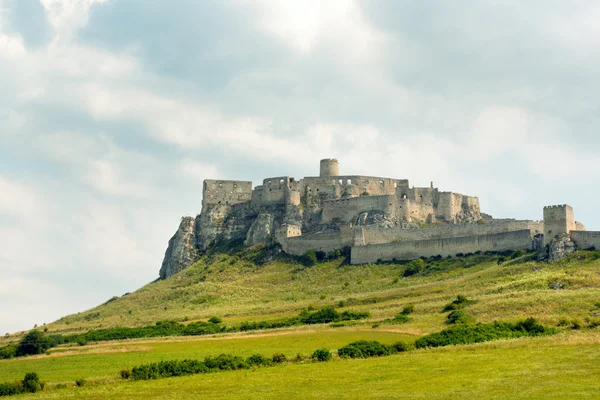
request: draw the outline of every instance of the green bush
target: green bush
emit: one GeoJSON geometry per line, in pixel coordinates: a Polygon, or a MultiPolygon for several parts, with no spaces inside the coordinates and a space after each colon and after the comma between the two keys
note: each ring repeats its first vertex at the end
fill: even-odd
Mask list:
{"type": "Polygon", "coordinates": [[[414,312],[414,306],[413,304],[409,304],[405,306],[404,307],[401,313],[401,314],[406,315],[408,315],[414,312]]]}
{"type": "Polygon", "coordinates": [[[15,344],[10,344],[12,345],[8,345],[1,347],[0,348],[0,359],[9,359],[15,357],[17,352],[17,345],[15,344]]]}
{"type": "Polygon", "coordinates": [[[515,259],[523,256],[527,253],[523,250],[518,250],[514,252],[513,252],[511,256],[511,259],[515,259]]]}
{"type": "Polygon", "coordinates": [[[445,306],[442,311],[443,312],[458,310],[468,306],[475,303],[476,302],[472,300],[468,300],[465,296],[461,295],[457,295],[456,299],[449,303],[445,305],[445,306]]]}
{"type": "Polygon", "coordinates": [[[254,366],[269,366],[273,365],[273,361],[271,359],[263,357],[262,355],[258,354],[254,354],[246,359],[246,363],[249,365],[254,366]]]}
{"type": "Polygon", "coordinates": [[[279,364],[287,362],[287,359],[285,355],[281,353],[274,353],[272,357],[272,362],[276,364],[279,364]]]}
{"type": "Polygon", "coordinates": [[[222,319],[218,317],[214,316],[208,320],[209,323],[216,324],[220,324],[222,321],[222,319]]]}
{"type": "Polygon", "coordinates": [[[81,378],[82,379],[77,379],[75,382],[76,386],[78,387],[82,387],[86,385],[87,383],[87,381],[85,379],[81,378]]]}
{"type": "Polygon", "coordinates": [[[20,381],[8,383],[0,383],[0,396],[9,396],[24,393],[34,393],[43,390],[44,386],[43,382],[41,382],[37,373],[33,372],[25,373],[24,379],[20,381]]]}
{"type": "Polygon", "coordinates": [[[403,342],[397,342],[393,344],[392,343],[391,348],[396,352],[405,352],[410,350],[411,346],[403,342]]]}
{"type": "Polygon", "coordinates": [[[384,356],[392,354],[396,352],[394,348],[380,343],[376,341],[369,341],[361,340],[359,341],[353,342],[343,347],[338,350],[338,355],[343,358],[365,358],[379,356],[384,356]]]}
{"type": "Polygon", "coordinates": [[[470,318],[469,317],[464,311],[460,310],[455,310],[451,312],[450,312],[447,317],[446,323],[449,324],[469,323],[470,322],[470,318]]]}
{"type": "Polygon", "coordinates": [[[314,250],[312,249],[308,249],[302,258],[302,264],[307,267],[311,267],[317,264],[317,256],[314,250]]]}
{"type": "Polygon", "coordinates": [[[404,277],[407,277],[421,273],[425,268],[425,264],[424,260],[420,259],[416,259],[416,260],[411,261],[408,263],[406,268],[403,274],[404,277]]]}
{"type": "Polygon", "coordinates": [[[32,330],[20,341],[17,347],[16,351],[16,355],[20,356],[42,354],[55,345],[55,344],[52,338],[47,336],[42,332],[37,330],[32,330]]]}
{"type": "Polygon", "coordinates": [[[120,371],[120,375],[122,379],[130,379],[131,377],[131,370],[127,369],[124,369],[120,371]]]}
{"type": "Polygon", "coordinates": [[[537,336],[548,335],[556,333],[557,329],[541,326],[534,318],[530,318],[514,323],[506,323],[496,322],[489,324],[478,324],[473,326],[464,324],[460,324],[454,327],[443,330],[439,332],[424,336],[414,343],[417,348],[446,346],[450,345],[476,343],[505,338],[514,338],[526,336],[537,336]]]}
{"type": "Polygon", "coordinates": [[[311,357],[312,360],[320,362],[324,362],[329,361],[332,359],[332,355],[330,351],[330,350],[324,348],[322,349],[318,349],[314,351],[311,357]]]}

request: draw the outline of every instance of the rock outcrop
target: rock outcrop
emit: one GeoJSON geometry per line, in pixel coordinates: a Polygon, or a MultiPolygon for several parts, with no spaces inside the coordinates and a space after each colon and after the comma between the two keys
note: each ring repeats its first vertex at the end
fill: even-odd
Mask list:
{"type": "Polygon", "coordinates": [[[576,250],[576,246],[568,234],[559,234],[552,240],[548,244],[538,255],[538,260],[545,260],[551,262],[557,261],[567,256],[576,250]]]}
{"type": "Polygon", "coordinates": [[[161,267],[159,273],[160,278],[164,279],[186,268],[199,258],[199,254],[197,246],[196,233],[196,220],[191,217],[183,217],[177,231],[169,241],[168,247],[161,267]]]}

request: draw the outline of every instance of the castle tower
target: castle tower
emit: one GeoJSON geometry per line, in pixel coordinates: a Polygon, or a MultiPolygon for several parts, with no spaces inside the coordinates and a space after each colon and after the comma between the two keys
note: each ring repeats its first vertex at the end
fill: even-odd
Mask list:
{"type": "Polygon", "coordinates": [[[320,177],[337,176],[339,176],[339,167],[338,160],[336,159],[322,159],[320,162],[320,177]]]}
{"type": "Polygon", "coordinates": [[[572,207],[568,205],[557,205],[553,206],[548,206],[544,207],[544,244],[547,244],[559,234],[568,234],[571,230],[576,230],[576,226],[572,207]]]}

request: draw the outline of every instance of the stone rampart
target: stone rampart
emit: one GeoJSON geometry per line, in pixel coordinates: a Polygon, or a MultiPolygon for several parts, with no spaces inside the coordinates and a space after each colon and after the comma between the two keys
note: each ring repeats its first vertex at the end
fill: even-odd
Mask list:
{"type": "Polygon", "coordinates": [[[476,236],[461,237],[404,242],[377,244],[362,246],[353,246],[351,252],[351,264],[358,264],[372,263],[380,260],[384,261],[399,260],[409,260],[421,257],[430,257],[440,255],[444,257],[453,256],[459,253],[473,253],[477,251],[501,251],[525,249],[530,249],[532,245],[532,235],[530,229],[518,231],[476,236]]]}
{"type": "Polygon", "coordinates": [[[483,224],[454,224],[432,225],[422,228],[411,228],[407,229],[399,226],[387,228],[375,225],[364,226],[356,229],[354,245],[360,246],[361,245],[378,244],[403,241],[411,241],[470,236],[486,235],[491,234],[529,229],[535,233],[542,233],[544,226],[542,222],[522,220],[499,220],[483,224]]]}
{"type": "Polygon", "coordinates": [[[334,200],[329,200],[322,203],[323,208],[322,219],[323,223],[329,223],[335,220],[345,223],[354,223],[358,215],[363,212],[367,212],[377,210],[381,210],[387,215],[394,216],[396,211],[397,197],[394,195],[388,195],[384,196],[364,196],[334,200]]]}
{"type": "Polygon", "coordinates": [[[594,248],[600,250],[600,231],[576,231],[571,231],[570,234],[571,239],[575,244],[577,248],[584,249],[589,249],[594,248]]]}
{"type": "Polygon", "coordinates": [[[347,246],[351,246],[353,241],[353,235],[351,229],[345,229],[341,231],[320,233],[304,235],[296,237],[289,237],[281,242],[282,248],[286,253],[294,255],[301,255],[305,254],[307,250],[312,249],[316,251],[320,251],[329,252],[334,250],[341,249],[347,246]]]}
{"type": "Polygon", "coordinates": [[[231,205],[248,202],[252,200],[252,182],[248,181],[222,180],[207,180],[204,181],[203,188],[203,195],[202,206],[216,204],[231,205]]]}

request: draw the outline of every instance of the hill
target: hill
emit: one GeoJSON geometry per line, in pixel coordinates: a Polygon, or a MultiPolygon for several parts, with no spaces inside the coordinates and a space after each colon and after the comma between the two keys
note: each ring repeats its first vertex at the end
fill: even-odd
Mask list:
{"type": "Polygon", "coordinates": [[[485,254],[421,261],[353,266],[342,257],[306,267],[293,258],[278,256],[263,265],[266,249],[254,247],[204,256],[191,267],[166,280],[153,282],[135,292],[113,299],[91,310],[65,317],[46,327],[49,333],[69,334],[121,326],[147,326],[162,320],[173,320],[186,324],[216,316],[223,320],[223,326],[238,326],[243,322],[280,320],[298,315],[303,309],[334,307],[338,311],[370,312],[368,319],[335,324],[300,325],[276,329],[218,334],[202,337],[155,338],[94,343],[83,346],[64,345],[51,349],[48,355],[0,360],[0,377],[19,380],[26,371],[36,371],[48,382],[47,389],[35,397],[88,398],[190,398],[189,388],[202,388],[204,395],[216,398],[242,397],[246,398],[315,397],[389,397],[420,398],[425,393],[432,398],[534,398],[600,397],[600,377],[593,366],[600,358],[600,267],[600,251],[579,251],[556,263],[534,262],[531,254],[497,255],[485,254]],[[444,348],[415,350],[394,356],[363,360],[340,360],[329,363],[293,363],[287,366],[140,382],[125,382],[119,378],[119,370],[154,361],[203,357],[225,353],[247,357],[258,352],[267,356],[281,352],[291,360],[299,353],[306,356],[318,348],[338,349],[352,341],[364,339],[390,344],[399,340],[413,344],[419,337],[448,328],[448,312],[441,311],[459,295],[469,302],[461,310],[470,323],[508,322],[533,317],[546,326],[559,328],[560,334],[548,337],[514,339],[444,348]],[[560,380],[560,387],[545,389],[535,384],[542,379],[560,380]],[[409,303],[415,307],[407,320],[394,319],[409,303]],[[85,388],[77,387],[74,382],[82,377],[89,383],[85,388]]]}

